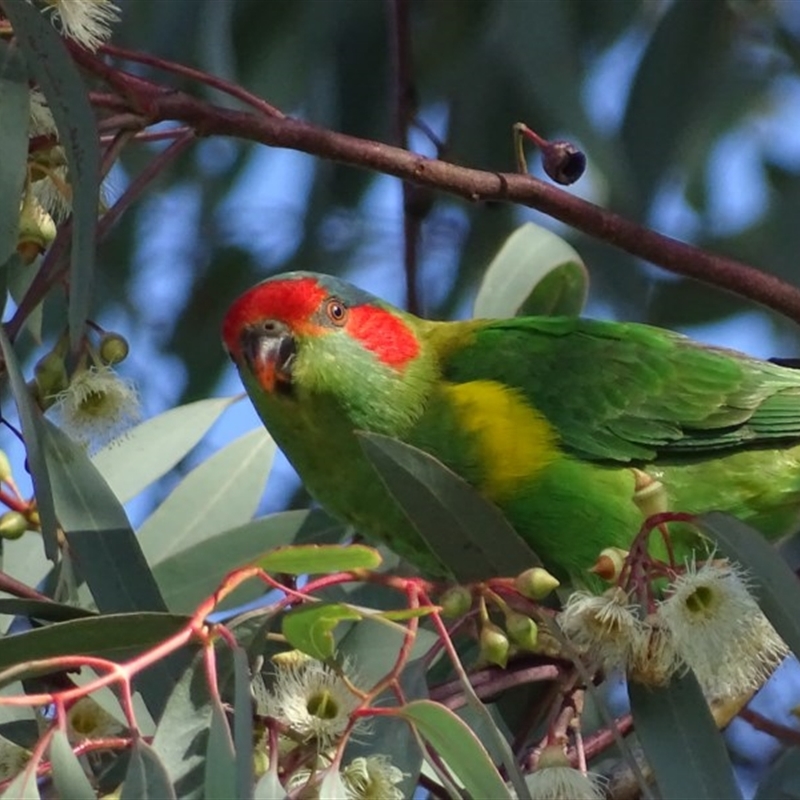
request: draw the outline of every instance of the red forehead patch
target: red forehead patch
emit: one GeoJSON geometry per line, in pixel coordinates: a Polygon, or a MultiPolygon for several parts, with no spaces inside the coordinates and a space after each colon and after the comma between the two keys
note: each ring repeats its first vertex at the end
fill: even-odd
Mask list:
{"type": "Polygon", "coordinates": [[[327,295],[327,291],[313,278],[281,280],[260,284],[247,291],[234,301],[227,314],[223,323],[223,338],[229,351],[234,352],[238,351],[238,338],[243,326],[262,319],[272,319],[284,322],[292,328],[299,328],[316,312],[327,295]]]}
{"type": "Polygon", "coordinates": [[[402,368],[419,353],[419,342],[411,330],[398,317],[379,307],[365,305],[351,308],[346,330],[367,348],[376,354],[380,361],[394,368],[402,368]]]}

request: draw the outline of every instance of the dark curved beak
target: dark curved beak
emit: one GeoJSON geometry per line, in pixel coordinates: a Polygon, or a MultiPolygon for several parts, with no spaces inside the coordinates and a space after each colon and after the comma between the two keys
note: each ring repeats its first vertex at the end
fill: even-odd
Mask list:
{"type": "Polygon", "coordinates": [[[265,389],[286,389],[291,386],[293,365],[296,355],[296,343],[288,326],[278,321],[270,320],[243,329],[240,338],[241,351],[243,359],[252,373],[257,376],[265,389]]]}

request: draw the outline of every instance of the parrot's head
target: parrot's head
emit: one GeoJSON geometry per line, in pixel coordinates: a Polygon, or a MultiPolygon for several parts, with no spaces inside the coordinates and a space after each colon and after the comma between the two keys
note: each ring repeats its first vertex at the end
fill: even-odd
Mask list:
{"type": "Polygon", "coordinates": [[[293,406],[323,401],[337,404],[350,418],[355,428],[393,431],[421,413],[421,397],[435,378],[435,366],[425,352],[419,334],[423,321],[393,307],[370,294],[336,278],[307,272],[294,272],[273,277],[251,288],[234,301],[223,322],[223,342],[253,400],[256,395],[288,411],[293,406]]]}

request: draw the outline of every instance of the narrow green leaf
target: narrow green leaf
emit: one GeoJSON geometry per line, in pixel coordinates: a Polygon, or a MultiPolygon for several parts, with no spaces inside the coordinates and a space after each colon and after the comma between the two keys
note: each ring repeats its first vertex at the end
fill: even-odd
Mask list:
{"type": "Polygon", "coordinates": [[[184,800],[198,800],[203,797],[204,775],[204,766],[207,748],[208,734],[212,712],[202,652],[200,652],[185,670],[171,693],[153,739],[153,748],[158,753],[166,767],[178,795],[184,800]]]}
{"type": "Polygon", "coordinates": [[[20,213],[20,204],[25,178],[28,152],[29,96],[27,68],[15,42],[0,41],[0,263],[4,263],[16,251],[20,213]]]}
{"type": "Polygon", "coordinates": [[[96,794],[84,771],[77,757],[75,756],[64,732],[59,730],[54,733],[49,746],[49,757],[52,764],[53,781],[58,794],[62,798],[70,798],[70,800],[96,800],[96,794]]]}
{"type": "Polygon", "coordinates": [[[234,711],[233,715],[234,735],[234,744],[236,756],[236,797],[244,799],[252,796],[254,782],[253,733],[253,698],[250,686],[250,672],[247,654],[242,647],[237,647],[233,650],[234,672],[234,711]]]}
{"type": "Polygon", "coordinates": [[[39,9],[21,0],[5,0],[4,8],[28,63],[28,67],[44,94],[57,126],[60,140],[67,155],[70,184],[72,188],[73,225],[68,316],[71,346],[76,350],[84,333],[85,320],[88,316],[95,255],[95,232],[99,202],[99,177],[100,155],[95,119],[86,89],[76,65],[68,53],[64,42],[39,9]]]}
{"type": "Polygon", "coordinates": [[[263,428],[258,428],[238,439],[209,458],[191,472],[144,523],[139,530],[139,540],[150,564],[155,564],[185,548],[188,543],[195,544],[209,537],[250,520],[257,510],[271,466],[275,451],[275,444],[263,428]]]}
{"type": "Polygon", "coordinates": [[[703,532],[716,543],[723,554],[746,568],[751,579],[750,587],[763,611],[781,637],[796,655],[800,656],[800,619],[797,614],[800,607],[800,583],[779,552],[758,532],[734,517],[720,512],[713,512],[697,517],[697,522],[703,532]]]}
{"type": "Polygon", "coordinates": [[[467,793],[474,797],[511,798],[509,791],[480,741],[464,722],[451,711],[440,704],[426,700],[417,700],[397,710],[398,715],[409,721],[447,764],[462,783],[467,793]]]}
{"type": "Polygon", "coordinates": [[[277,572],[297,575],[304,574],[330,573],[366,569],[377,569],[381,563],[381,557],[376,549],[363,545],[312,545],[281,547],[270,552],[253,562],[253,564],[268,572],[277,572]]]}
{"type": "Polygon", "coordinates": [[[786,750],[770,767],[766,775],[759,784],[753,800],[800,800],[800,748],[794,747],[786,750]]]}
{"type": "Polygon", "coordinates": [[[302,606],[287,613],[282,620],[282,632],[292,646],[321,661],[331,658],[335,651],[335,641],[332,633],[341,622],[361,619],[362,615],[350,605],[330,603],[317,603],[302,606]]]}
{"type": "Polygon", "coordinates": [[[166,606],[121,505],[83,449],[56,426],[45,419],[42,431],[42,443],[51,481],[57,514],[73,552],[100,611],[110,613],[130,611],[166,611],[166,606]]]}
{"type": "Polygon", "coordinates": [[[12,347],[6,334],[4,327],[0,324],[0,345],[9,378],[11,390],[17,407],[32,481],[37,502],[37,507],[40,517],[46,557],[55,563],[58,559],[59,549],[57,539],[57,522],[50,477],[41,439],[43,434],[43,425],[41,413],[32,400],[12,347]]]}
{"type": "MultiPolygon", "coordinates": [[[[334,543],[342,539],[344,527],[319,510],[293,510],[270,515],[219,533],[195,544],[191,544],[156,564],[152,570],[170,610],[181,613],[193,610],[201,600],[213,592],[227,573],[236,568],[248,565],[278,546],[304,542],[334,543]]],[[[254,580],[251,587],[245,586],[230,598],[240,604],[263,594],[264,585],[254,580]]]]}
{"type": "Polygon", "coordinates": [[[111,614],[53,624],[49,626],[6,637],[0,649],[0,670],[29,661],[67,655],[93,655],[115,660],[127,657],[138,651],[154,646],[175,633],[188,623],[187,617],[158,613],[137,613],[133,614],[111,614]]]}
{"type": "Polygon", "coordinates": [[[515,575],[525,568],[539,563],[539,559],[505,519],[499,510],[479,495],[475,489],[433,457],[414,447],[382,435],[358,432],[362,449],[401,508],[442,564],[461,582],[484,579],[493,575],[515,575]]]}
{"type": "Polygon", "coordinates": [[[521,226],[510,235],[486,270],[474,304],[473,316],[479,318],[507,318],[523,313],[527,315],[579,315],[585,302],[588,289],[588,272],[581,258],[571,245],[548,229],[529,222],[521,226]]]}
{"type": "Polygon", "coordinates": [[[41,796],[38,787],[38,781],[36,773],[36,769],[29,764],[23,771],[19,773],[0,796],[0,800],[40,800],[41,796]]]}
{"type": "MultiPolygon", "coordinates": [[[[210,704],[212,710],[205,761],[205,770],[204,793],[206,800],[227,800],[234,797],[242,797],[236,793],[236,756],[226,716],[219,699],[215,697],[210,704]]],[[[251,760],[252,741],[246,753],[251,760]]]]}
{"type": "Polygon", "coordinates": [[[139,737],[134,743],[126,776],[120,792],[120,800],[172,800],[177,797],[166,768],[156,751],[139,737]]]}
{"type": "Polygon", "coordinates": [[[0,598],[0,613],[29,617],[35,619],[55,622],[59,622],[96,616],[95,612],[77,607],[53,602],[15,598],[0,598]]]}
{"type": "Polygon", "coordinates": [[[152,483],[164,475],[191,451],[228,407],[237,401],[240,397],[227,397],[202,400],[171,409],[138,425],[107,445],[92,456],[92,460],[121,503],[127,502],[152,483]]]}
{"type": "Polygon", "coordinates": [[[694,674],[690,671],[680,678],[675,678],[667,687],[651,688],[629,681],[628,690],[635,729],[654,772],[663,799],[693,798],[697,800],[741,797],[732,770],[724,742],[717,728],[705,698],[694,674]]]}

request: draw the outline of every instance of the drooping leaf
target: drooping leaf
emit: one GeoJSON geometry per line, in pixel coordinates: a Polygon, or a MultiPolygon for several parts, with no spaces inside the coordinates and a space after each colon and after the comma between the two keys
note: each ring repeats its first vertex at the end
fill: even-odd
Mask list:
{"type": "Polygon", "coordinates": [[[426,700],[417,700],[398,709],[398,715],[412,723],[424,740],[431,744],[436,751],[460,780],[468,794],[475,797],[510,798],[510,793],[480,741],[460,718],[442,705],[426,700]]]}
{"type": "Polygon", "coordinates": [[[333,632],[341,622],[361,619],[362,614],[352,607],[342,604],[317,603],[302,606],[287,613],[282,620],[282,632],[292,646],[321,661],[331,658],[335,651],[335,643],[333,632]]]}
{"type": "Polygon", "coordinates": [[[77,757],[75,756],[64,732],[58,729],[51,739],[49,749],[49,756],[52,766],[53,781],[59,796],[73,800],[95,800],[96,794],[86,775],[77,757]]]}
{"type": "Polygon", "coordinates": [[[278,548],[255,560],[252,564],[268,572],[277,572],[297,575],[306,574],[342,572],[363,569],[371,570],[380,567],[381,557],[377,550],[371,547],[353,544],[354,545],[300,545],[278,548]]]}
{"type": "Polygon", "coordinates": [[[195,544],[209,537],[250,520],[255,513],[262,495],[275,451],[275,444],[262,427],[241,437],[206,460],[191,472],[141,526],[138,538],[150,564],[154,565],[167,557],[178,553],[190,543],[195,544]]]}
{"type": "Polygon", "coordinates": [[[26,65],[15,42],[1,41],[0,46],[0,264],[4,264],[16,248],[20,214],[20,204],[25,177],[28,152],[28,134],[29,102],[28,75],[26,65]]]}
{"type": "Polygon", "coordinates": [[[150,611],[166,611],[166,606],[121,505],[83,449],[56,426],[45,419],[42,429],[42,444],[50,478],[57,515],[75,557],[101,612],[150,611]]]}
{"type": "Polygon", "coordinates": [[[765,777],[760,782],[753,800],[800,800],[800,748],[794,747],[788,749],[770,766],[765,777]]]}
{"type": "Polygon", "coordinates": [[[172,800],[177,797],[165,765],[154,748],[144,742],[142,738],[137,738],[133,746],[126,776],[120,791],[120,800],[172,800]]]}
{"type": "Polygon", "coordinates": [[[243,647],[236,647],[233,651],[234,673],[234,690],[233,735],[236,758],[236,770],[235,793],[238,798],[246,798],[252,796],[254,783],[253,744],[253,698],[250,686],[250,672],[247,655],[243,647]]]}
{"type": "Polygon", "coordinates": [[[741,797],[722,737],[717,728],[702,691],[693,673],[689,671],[681,677],[674,678],[667,687],[647,687],[632,681],[627,684],[635,729],[655,774],[661,796],[666,800],[692,797],[698,800],[741,797]]]}
{"type": "MultiPolygon", "coordinates": [[[[273,548],[294,543],[314,542],[331,544],[342,539],[343,525],[335,521],[319,510],[292,510],[263,517],[209,537],[196,544],[187,544],[186,548],[155,564],[153,572],[168,606],[174,612],[189,612],[218,586],[224,576],[233,569],[249,565],[273,548]]],[[[246,602],[264,592],[264,586],[255,580],[249,585],[245,585],[224,602],[228,605],[246,602]]]]}
{"type": "MultiPolygon", "coordinates": [[[[236,756],[232,739],[225,712],[218,698],[212,698],[211,705],[212,709],[204,769],[205,773],[204,792],[206,800],[225,800],[229,798],[243,796],[237,794],[236,767],[236,756]]],[[[248,750],[248,757],[252,758],[250,751],[252,744],[248,750]]]]}
{"type": "Polygon", "coordinates": [[[76,349],[84,333],[85,322],[88,318],[95,257],[95,232],[98,213],[100,153],[94,113],[89,101],[88,93],[75,63],[69,55],[64,42],[48,19],[35,7],[21,0],[6,0],[4,7],[31,72],[44,94],[58,129],[60,142],[66,152],[69,168],[69,180],[72,190],[72,218],[73,222],[68,316],[71,346],[76,349]]]}
{"type": "Polygon", "coordinates": [[[0,598],[0,613],[23,616],[46,621],[59,622],[96,616],[95,612],[77,607],[53,602],[16,598],[0,598]]]}
{"type": "Polygon", "coordinates": [[[204,767],[212,711],[202,653],[198,655],[186,669],[171,693],[153,739],[153,749],[158,753],[168,772],[176,792],[182,799],[193,800],[203,797],[204,767]]]}
{"type": "Polygon", "coordinates": [[[26,448],[27,459],[36,498],[47,558],[54,562],[58,559],[57,522],[50,477],[41,439],[43,435],[43,424],[41,414],[32,400],[12,347],[5,332],[4,326],[0,326],[0,344],[12,393],[16,402],[26,448]]]}
{"type": "Polygon", "coordinates": [[[138,425],[107,445],[92,456],[92,460],[121,503],[127,502],[149,485],[172,469],[200,440],[226,409],[239,398],[229,397],[201,400],[171,409],[138,425]]]}
{"type": "Polygon", "coordinates": [[[188,618],[174,615],[158,613],[137,613],[133,614],[110,614],[58,623],[45,627],[6,637],[0,650],[0,670],[33,660],[51,658],[63,655],[93,655],[115,660],[126,657],[159,643],[175,633],[188,622],[188,618]]]}
{"type": "Polygon", "coordinates": [[[404,512],[442,564],[447,566],[457,580],[464,582],[483,579],[490,575],[516,575],[525,567],[540,563],[538,558],[505,519],[499,510],[480,496],[476,490],[433,457],[416,448],[382,435],[358,432],[362,449],[404,512]]]}
{"type": "Polygon", "coordinates": [[[30,763],[23,771],[19,773],[0,796],[0,800],[40,800],[41,796],[39,791],[36,770],[30,763]]]}
{"type": "Polygon", "coordinates": [[[800,583],[781,555],[760,533],[734,517],[717,511],[699,516],[697,522],[703,532],[713,540],[725,556],[745,567],[751,580],[750,587],[763,611],[783,640],[800,658],[800,622],[797,612],[800,607],[800,583]]]}
{"type": "Polygon", "coordinates": [[[504,318],[519,315],[579,315],[585,302],[588,288],[588,273],[582,259],[572,246],[551,231],[533,223],[526,223],[510,235],[486,270],[474,303],[473,317],[504,318]]]}

